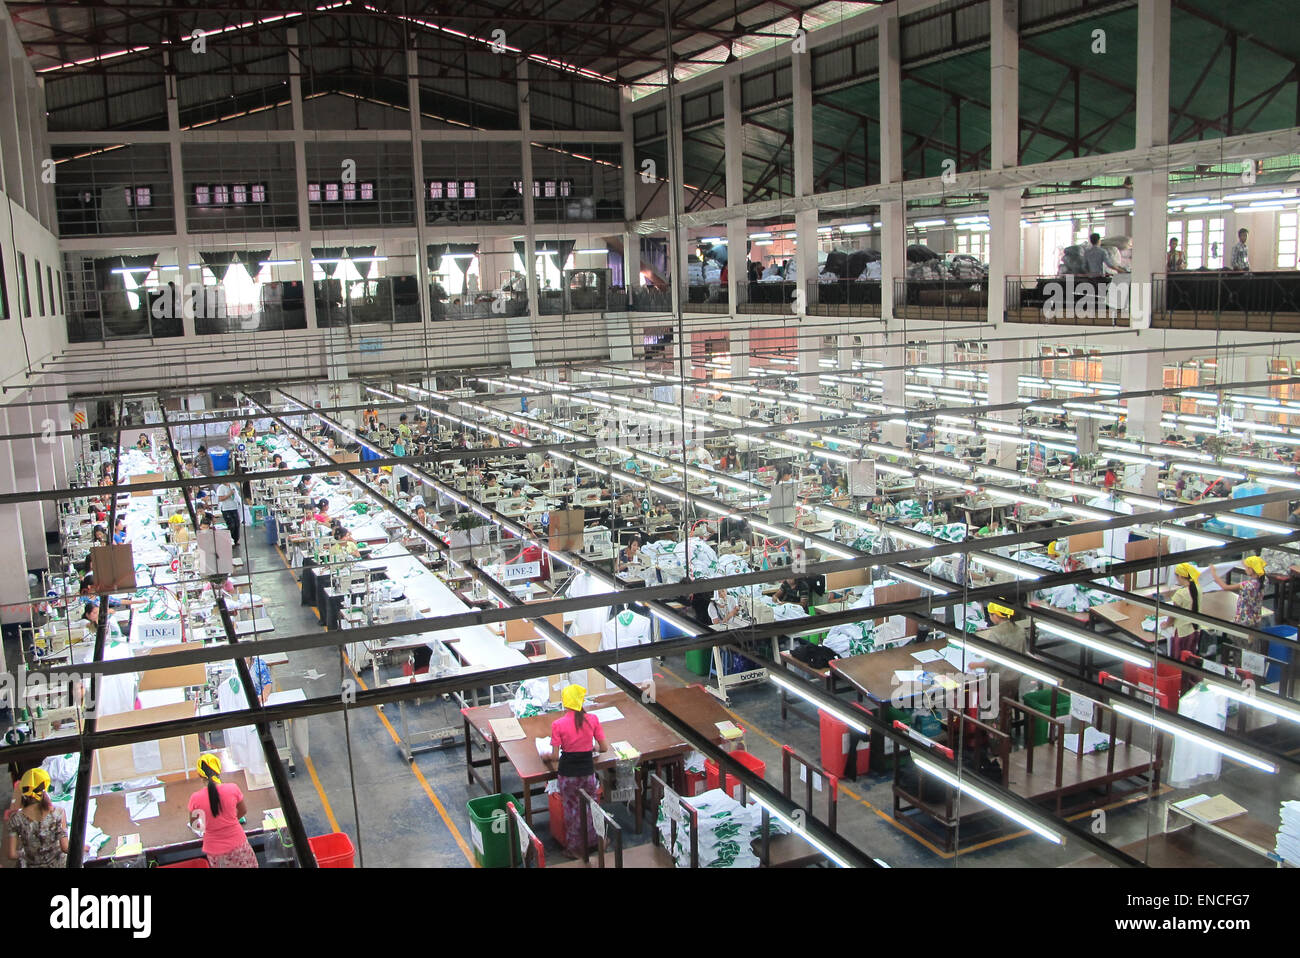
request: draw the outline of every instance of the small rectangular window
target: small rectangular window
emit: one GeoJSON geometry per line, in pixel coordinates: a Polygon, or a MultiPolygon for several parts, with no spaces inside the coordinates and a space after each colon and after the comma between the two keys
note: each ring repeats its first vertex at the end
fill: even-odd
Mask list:
{"type": "Polygon", "coordinates": [[[373,182],[366,182],[360,183],[360,189],[359,193],[361,201],[373,201],[375,197],[375,186],[373,182]]]}
{"type": "Polygon", "coordinates": [[[248,200],[248,189],[246,184],[234,184],[232,187],[232,199],[234,204],[239,205],[246,204],[248,200]]]}
{"type": "Polygon", "coordinates": [[[447,181],[445,185],[447,198],[452,199],[458,198],[459,194],[459,185],[457,181],[447,181]]]}
{"type": "Polygon", "coordinates": [[[476,181],[464,181],[462,184],[462,197],[468,199],[476,198],[476,181]]]}
{"type": "MultiPolygon", "coordinates": [[[[64,295],[63,287],[64,285],[64,278],[61,271],[56,271],[58,297],[59,301],[59,314],[65,314],[64,295]]],[[[3,280],[2,269],[0,269],[0,294],[3,294],[5,313],[5,318],[8,318],[7,293],[3,288],[3,280]]]]}
{"type": "Polygon", "coordinates": [[[209,205],[211,201],[211,191],[209,186],[205,185],[200,185],[195,187],[195,205],[209,205]]]}
{"type": "Polygon", "coordinates": [[[266,185],[260,183],[251,185],[251,199],[253,203],[263,203],[266,199],[266,185]]]}
{"type": "Polygon", "coordinates": [[[51,267],[46,266],[46,276],[48,291],[48,298],[51,316],[56,314],[55,303],[55,296],[53,276],[53,271],[51,267]]]}
{"type": "Polygon", "coordinates": [[[44,292],[44,288],[41,282],[41,265],[39,260],[35,260],[35,284],[37,295],[38,311],[37,315],[42,316],[46,315],[44,292]]]}
{"type": "Polygon", "coordinates": [[[10,308],[7,289],[7,280],[5,274],[3,258],[3,254],[0,252],[0,320],[6,320],[11,318],[10,308]]]}
{"type": "Polygon", "coordinates": [[[123,189],[125,205],[130,209],[134,204],[134,191],[132,187],[124,187],[123,189]]]}
{"type": "Polygon", "coordinates": [[[21,311],[24,318],[31,318],[31,310],[29,280],[26,270],[26,262],[25,253],[18,253],[20,291],[20,301],[21,311]]]}
{"type": "Polygon", "coordinates": [[[539,198],[541,195],[541,186],[540,181],[534,179],[533,186],[533,194],[534,198],[539,198]]]}
{"type": "Polygon", "coordinates": [[[354,201],[357,197],[357,185],[353,182],[346,182],[342,184],[342,199],[345,201],[354,201]]]}
{"type": "Polygon", "coordinates": [[[135,188],[135,206],[141,208],[151,207],[152,203],[152,190],[150,186],[141,186],[135,188]]]}
{"type": "Polygon", "coordinates": [[[321,185],[318,183],[308,183],[308,189],[309,201],[316,202],[321,201],[322,197],[321,185]]]}
{"type": "Polygon", "coordinates": [[[230,190],[228,185],[221,184],[213,186],[212,193],[214,205],[228,205],[230,202],[230,190]]]}
{"type": "Polygon", "coordinates": [[[512,183],[515,192],[522,195],[522,181],[517,180],[512,183]]]}
{"type": "Polygon", "coordinates": [[[325,200],[329,202],[334,202],[339,200],[340,190],[338,183],[327,183],[325,186],[325,200]]]}
{"type": "Polygon", "coordinates": [[[554,198],[557,194],[557,185],[555,180],[546,180],[544,186],[544,194],[546,198],[554,198]]]}
{"type": "Polygon", "coordinates": [[[560,183],[560,196],[567,197],[572,194],[572,180],[562,180],[560,183]]]}
{"type": "Polygon", "coordinates": [[[443,197],[443,185],[442,181],[429,181],[428,191],[429,189],[429,199],[434,200],[441,200],[443,197]]]}

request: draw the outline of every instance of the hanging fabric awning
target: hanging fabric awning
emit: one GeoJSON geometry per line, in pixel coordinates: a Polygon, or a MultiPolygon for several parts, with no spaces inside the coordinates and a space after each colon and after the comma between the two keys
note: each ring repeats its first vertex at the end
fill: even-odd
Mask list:
{"type": "Polygon", "coordinates": [[[443,259],[451,257],[462,273],[466,273],[471,263],[471,257],[478,253],[479,243],[443,243],[441,244],[429,244],[428,249],[428,267],[433,272],[440,272],[443,259]]]}
{"type": "MultiPolygon", "coordinates": [[[[540,240],[535,243],[535,251],[538,255],[549,254],[554,258],[557,269],[563,270],[576,243],[572,240],[540,240]]],[[[525,241],[515,241],[514,245],[516,254],[522,262],[525,257],[525,241]]]]}
{"type": "Polygon", "coordinates": [[[353,261],[354,268],[361,277],[369,279],[376,265],[373,259],[376,254],[377,247],[373,245],[364,246],[349,246],[345,248],[346,258],[353,261]],[[357,263],[356,260],[363,260],[357,263]]]}
{"type": "Polygon", "coordinates": [[[332,278],[335,274],[339,267],[345,251],[345,247],[329,247],[325,248],[312,248],[312,261],[321,261],[314,264],[319,265],[326,276],[332,278]]]}
{"type": "Polygon", "coordinates": [[[250,278],[256,277],[262,268],[261,263],[271,255],[272,250],[268,249],[248,250],[239,251],[239,261],[245,268],[250,278]]]}
{"type": "Polygon", "coordinates": [[[199,255],[202,262],[213,274],[219,284],[224,282],[231,266],[235,263],[238,256],[238,251],[200,251],[199,255]]]}

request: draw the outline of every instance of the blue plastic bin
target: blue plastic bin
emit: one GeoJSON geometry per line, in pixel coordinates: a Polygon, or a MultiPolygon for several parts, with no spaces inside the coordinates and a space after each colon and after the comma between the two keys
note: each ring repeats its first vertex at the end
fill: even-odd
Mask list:
{"type": "MultiPolygon", "coordinates": [[[[1278,662],[1269,662],[1265,678],[1265,684],[1273,683],[1280,680],[1282,668],[1280,662],[1287,662],[1291,661],[1293,645],[1287,642],[1270,642],[1268,654],[1270,659],[1281,660],[1278,662]]],[[[1283,638],[1289,639],[1293,642],[1297,639],[1298,631],[1296,627],[1282,625],[1263,628],[1263,632],[1283,638]]]]}
{"type": "Polygon", "coordinates": [[[213,446],[208,449],[214,472],[227,472],[230,467],[230,453],[225,447],[213,446]]]}

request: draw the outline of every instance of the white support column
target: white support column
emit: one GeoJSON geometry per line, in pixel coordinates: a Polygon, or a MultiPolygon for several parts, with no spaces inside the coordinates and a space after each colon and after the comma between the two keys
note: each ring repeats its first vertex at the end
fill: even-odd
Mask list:
{"type": "MultiPolygon", "coordinates": [[[[994,339],[989,341],[988,355],[989,363],[987,368],[989,377],[988,391],[990,407],[1015,402],[1019,399],[1018,377],[1021,371],[1021,363],[1005,361],[1022,358],[1021,343],[1018,339],[994,339]]],[[[989,442],[986,458],[996,458],[998,466],[1007,469],[1016,469],[1018,448],[1017,444],[989,442]]],[[[1001,410],[990,414],[993,418],[1018,425],[1022,418],[1019,410],[1001,410]]]]}
{"type": "MultiPolygon", "coordinates": [[[[639,164],[635,147],[635,133],[632,107],[633,103],[629,97],[630,91],[624,89],[621,116],[623,136],[622,143],[622,189],[624,201],[624,220],[628,225],[635,221],[639,211],[637,207],[637,185],[639,178],[639,164]]],[[[628,301],[628,309],[632,309],[634,292],[640,287],[640,234],[628,229],[623,234],[623,272],[628,301]]],[[[530,194],[530,188],[526,187],[525,192],[530,194]]]]}
{"type": "Polygon", "coordinates": [[[183,308],[192,301],[184,294],[186,284],[193,282],[202,283],[202,270],[190,271],[189,264],[198,260],[193,253],[188,234],[186,190],[175,74],[170,69],[171,53],[164,50],[164,64],[167,71],[165,79],[170,175],[174,205],[174,225],[177,241],[176,264],[179,268],[177,275],[180,288],[171,305],[181,313],[183,337],[191,338],[196,335],[195,317],[192,309],[183,308]]]}
{"type": "MultiPolygon", "coordinates": [[[[820,357],[822,341],[820,331],[805,318],[801,318],[797,341],[797,369],[800,374],[812,373],[820,370],[820,357]]],[[[799,391],[819,394],[819,384],[815,376],[799,375],[799,391]]],[[[805,405],[800,408],[801,420],[810,421],[820,418],[819,413],[805,405]]]]}
{"type": "MultiPolygon", "coordinates": [[[[22,530],[22,541],[24,548],[24,579],[26,569],[43,568],[48,565],[44,520],[40,502],[18,503],[17,510],[22,530]]],[[[16,439],[6,442],[13,464],[13,476],[17,492],[31,492],[40,489],[36,461],[37,439],[16,439]]],[[[8,434],[39,432],[41,419],[37,417],[33,427],[32,407],[12,406],[6,410],[6,430],[8,434]]],[[[19,401],[28,401],[31,394],[23,392],[19,401]]]]}
{"type": "Polygon", "coordinates": [[[414,48],[406,51],[407,84],[412,156],[412,169],[417,247],[415,273],[418,278],[418,300],[421,323],[428,323],[433,319],[429,297],[428,266],[428,243],[425,198],[427,194],[424,177],[423,162],[422,119],[418,53],[414,48]]]}
{"type": "MultiPolygon", "coordinates": [[[[749,327],[734,327],[729,332],[729,345],[731,372],[731,378],[742,379],[750,375],[750,334],[749,327]]],[[[742,418],[748,418],[750,410],[750,405],[748,400],[734,393],[730,395],[732,415],[742,418]]]]}
{"type": "Polygon", "coordinates": [[[1136,106],[1136,147],[1138,151],[1168,144],[1169,128],[1169,98],[1171,43],[1171,4],[1166,0],[1138,0],[1138,49],[1142,52],[1137,77],[1136,106]]]}
{"type": "MultiPolygon", "coordinates": [[[[30,621],[31,616],[25,604],[29,597],[24,531],[20,510],[14,507],[0,508],[0,542],[5,543],[5,548],[0,550],[0,622],[7,624],[30,621]]],[[[6,449],[4,455],[0,455],[0,495],[18,492],[14,466],[15,457],[6,449]]],[[[0,667],[3,667],[3,651],[0,647],[0,667]]],[[[7,417],[0,415],[0,422],[7,422],[7,417]]]]}
{"type": "Polygon", "coordinates": [[[533,344],[533,331],[539,320],[540,292],[536,266],[536,236],[535,207],[532,186],[534,176],[530,141],[531,119],[528,97],[528,72],[526,59],[517,64],[517,101],[521,132],[521,165],[524,223],[524,266],[528,296],[528,317],[506,317],[507,336],[512,368],[531,368],[537,366],[533,344]]]}
{"type": "MultiPolygon", "coordinates": [[[[723,81],[724,142],[724,177],[727,207],[737,207],[744,203],[743,152],[744,135],[741,114],[740,75],[726,75],[723,81]]],[[[746,218],[731,219],[725,224],[728,247],[728,268],[727,301],[732,312],[748,298],[748,231],[746,218]]]]}
{"type": "MultiPolygon", "coordinates": [[[[1156,352],[1124,354],[1120,359],[1121,382],[1126,391],[1140,391],[1158,389],[1163,386],[1163,354],[1156,352]]],[[[1159,442],[1163,434],[1161,423],[1163,408],[1163,396],[1154,396],[1127,400],[1126,439],[1159,442]]],[[[1156,467],[1129,466],[1125,468],[1126,477],[1131,476],[1133,470],[1140,470],[1138,491],[1146,495],[1156,495],[1158,472],[1156,467]]],[[[1125,487],[1132,489],[1131,481],[1125,487]]]]}
{"type": "MultiPolygon", "coordinates": [[[[54,435],[60,427],[57,407],[51,406],[32,407],[31,417],[34,425],[32,431],[42,433],[41,437],[34,440],[35,460],[38,488],[42,490],[51,490],[58,487],[56,460],[61,457],[58,437],[54,435]]],[[[58,512],[58,502],[43,500],[40,504],[45,532],[52,533],[59,531],[58,512]]],[[[47,400],[51,398],[51,390],[39,387],[31,392],[31,400],[47,400]]]]}
{"type": "MultiPolygon", "coordinates": [[[[304,141],[300,134],[294,138],[294,158],[297,195],[298,231],[306,325],[309,330],[318,328],[314,290],[312,258],[310,209],[307,188],[307,168],[304,141]]],[[[290,29],[285,32],[289,61],[289,80],[291,115],[294,132],[301,134],[305,129],[301,79],[301,66],[297,29],[290,29]]]]}
{"type": "MultiPolygon", "coordinates": [[[[872,339],[878,344],[872,356],[885,364],[885,368],[879,371],[883,384],[882,402],[888,406],[908,408],[905,392],[905,373],[906,349],[903,337],[900,331],[875,334],[872,339]]],[[[897,446],[905,446],[907,431],[904,426],[883,421],[880,434],[885,443],[897,446]]]]}
{"type": "MultiPolygon", "coordinates": [[[[992,0],[990,11],[991,41],[991,169],[998,170],[1016,166],[1019,158],[1019,37],[1018,28],[1019,0],[992,0]]],[[[988,321],[1000,325],[1006,319],[1006,277],[1020,273],[1020,189],[1009,188],[989,190],[990,246],[988,288],[988,321]]]]}
{"type": "Polygon", "coordinates": [[[888,200],[881,203],[880,249],[881,253],[881,318],[887,324],[894,320],[894,293],[895,281],[906,277],[906,248],[904,200],[888,200]]]}
{"type": "Polygon", "coordinates": [[[878,31],[880,147],[881,183],[901,182],[903,178],[902,153],[903,134],[901,112],[901,55],[899,22],[895,4],[882,8],[878,31]]]}
{"type": "MultiPolygon", "coordinates": [[[[795,196],[800,198],[812,196],[814,191],[813,110],[811,53],[791,53],[792,79],[792,142],[794,189],[795,196]]],[[[805,307],[813,301],[812,291],[816,290],[817,266],[817,210],[798,211],[795,216],[797,279],[795,303],[805,305],[803,311],[796,306],[796,313],[807,312],[805,307]]]]}
{"type": "Polygon", "coordinates": [[[1168,172],[1132,173],[1134,207],[1132,219],[1133,248],[1128,303],[1130,315],[1130,328],[1150,328],[1153,304],[1153,274],[1164,272],[1167,228],[1168,172]]]}

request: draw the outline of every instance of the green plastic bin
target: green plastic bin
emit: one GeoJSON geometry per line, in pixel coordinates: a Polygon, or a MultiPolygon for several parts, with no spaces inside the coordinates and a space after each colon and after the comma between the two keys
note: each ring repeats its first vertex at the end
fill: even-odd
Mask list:
{"type": "MultiPolygon", "coordinates": [[[[1023,703],[1029,707],[1045,714],[1051,714],[1052,689],[1041,689],[1024,694],[1023,703]]],[[[1033,721],[1033,745],[1040,745],[1046,744],[1048,736],[1048,726],[1045,720],[1035,717],[1033,721]]],[[[1053,717],[1058,718],[1068,715],[1070,710],[1070,695],[1066,692],[1057,690],[1057,705],[1053,717]]]]}
{"type": "Polygon", "coordinates": [[[509,868],[511,864],[511,840],[507,804],[516,800],[510,794],[493,794],[468,800],[466,804],[471,824],[471,840],[478,866],[484,868],[509,868]]]}
{"type": "Polygon", "coordinates": [[[684,655],[686,668],[698,676],[708,677],[711,671],[712,655],[712,648],[688,650],[684,655]]]}
{"type": "Polygon", "coordinates": [[[885,718],[890,723],[899,721],[928,738],[938,738],[943,732],[943,727],[939,719],[930,710],[908,708],[900,709],[890,705],[885,705],[885,718]]]}

